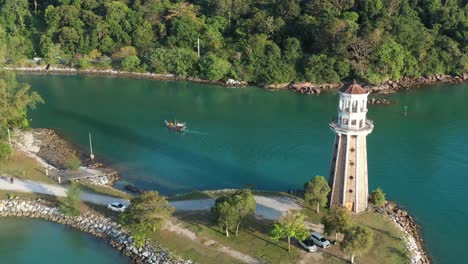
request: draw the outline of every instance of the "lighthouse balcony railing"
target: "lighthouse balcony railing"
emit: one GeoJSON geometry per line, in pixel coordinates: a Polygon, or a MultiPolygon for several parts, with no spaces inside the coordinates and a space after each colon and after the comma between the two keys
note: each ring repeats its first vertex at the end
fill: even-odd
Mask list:
{"type": "Polygon", "coordinates": [[[372,120],[370,120],[366,119],[365,124],[361,127],[352,126],[348,125],[342,124],[341,125],[335,120],[330,123],[330,128],[331,128],[336,131],[340,131],[347,132],[349,131],[354,132],[365,132],[373,129],[374,125],[372,120]]]}

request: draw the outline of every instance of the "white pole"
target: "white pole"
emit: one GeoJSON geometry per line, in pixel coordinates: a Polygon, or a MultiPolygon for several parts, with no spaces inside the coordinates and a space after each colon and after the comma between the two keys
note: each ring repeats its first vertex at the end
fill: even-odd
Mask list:
{"type": "Polygon", "coordinates": [[[11,148],[12,148],[12,144],[11,140],[10,131],[8,127],[7,129],[8,139],[10,147],[11,148]]]}
{"type": "Polygon", "coordinates": [[[94,160],[94,156],[92,146],[92,141],[91,134],[89,131],[89,136],[90,152],[90,156],[91,160],[94,160]]]}
{"type": "Polygon", "coordinates": [[[197,38],[197,45],[198,53],[198,57],[200,57],[200,40],[201,39],[197,38]]]}

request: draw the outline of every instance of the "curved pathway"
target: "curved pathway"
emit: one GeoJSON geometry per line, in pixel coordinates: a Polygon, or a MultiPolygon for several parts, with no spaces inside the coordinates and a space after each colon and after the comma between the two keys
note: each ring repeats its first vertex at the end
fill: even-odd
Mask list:
{"type": "MultiPolygon", "coordinates": [[[[68,189],[64,186],[48,184],[24,179],[14,178],[14,183],[10,183],[9,178],[3,174],[0,178],[0,189],[3,190],[10,191],[27,192],[38,193],[56,196],[65,197],[68,189]]],[[[87,202],[94,203],[92,204],[106,205],[112,202],[119,202],[125,205],[129,205],[130,204],[129,200],[119,198],[111,196],[97,194],[89,192],[83,191],[81,196],[81,200],[87,202]]]]}
{"type": "MultiPolygon", "coordinates": [[[[297,210],[301,209],[300,203],[295,198],[276,196],[263,196],[255,195],[256,204],[256,217],[273,220],[277,219],[285,212],[292,209],[297,210]]],[[[34,181],[15,178],[14,183],[10,183],[9,178],[5,174],[0,177],[0,190],[38,193],[62,197],[66,197],[67,188],[63,186],[43,183],[34,181]]],[[[175,207],[176,210],[181,211],[209,210],[215,204],[215,199],[209,198],[210,199],[189,200],[175,201],[169,202],[170,205],[175,207]]],[[[106,205],[112,202],[119,202],[127,206],[130,204],[130,201],[125,199],[83,191],[81,197],[83,201],[101,205],[106,205]]]]}

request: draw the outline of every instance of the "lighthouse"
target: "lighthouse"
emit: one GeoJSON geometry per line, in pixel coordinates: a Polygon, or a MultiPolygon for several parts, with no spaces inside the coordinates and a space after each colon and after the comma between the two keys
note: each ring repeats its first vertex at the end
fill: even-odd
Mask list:
{"type": "Polygon", "coordinates": [[[330,123],[331,130],[335,133],[335,137],[329,177],[329,183],[332,188],[330,203],[330,207],[334,205],[343,206],[353,213],[359,213],[366,210],[368,203],[368,173],[366,136],[372,132],[374,126],[371,120],[366,119],[367,109],[367,98],[369,93],[355,82],[354,83],[341,89],[339,93],[338,119],[330,123]]]}

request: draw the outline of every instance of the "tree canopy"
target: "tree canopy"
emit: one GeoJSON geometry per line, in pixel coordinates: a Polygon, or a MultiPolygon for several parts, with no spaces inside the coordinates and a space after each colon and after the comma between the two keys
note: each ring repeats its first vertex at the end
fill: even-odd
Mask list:
{"type": "Polygon", "coordinates": [[[256,203],[253,195],[251,191],[247,189],[243,190],[237,191],[235,193],[222,196],[216,199],[215,205],[212,210],[216,217],[220,227],[226,234],[229,238],[229,230],[235,230],[235,234],[238,235],[239,228],[242,222],[246,217],[255,213],[256,209],[256,203]]]}
{"type": "Polygon", "coordinates": [[[329,235],[335,230],[335,240],[337,240],[337,234],[346,232],[351,226],[351,219],[348,211],[344,207],[338,206],[333,206],[326,215],[322,217],[321,222],[324,226],[324,232],[329,235]]]}
{"type": "Polygon", "coordinates": [[[139,196],[132,198],[130,206],[125,210],[121,217],[122,223],[128,224],[145,233],[149,231],[155,231],[163,226],[166,220],[170,218],[175,209],[169,205],[167,199],[159,194],[157,191],[149,191],[143,193],[139,196]]]}
{"type": "Polygon", "coordinates": [[[385,194],[381,188],[380,187],[371,192],[370,196],[370,200],[374,205],[378,207],[382,207],[386,202],[385,194]]]}
{"type": "Polygon", "coordinates": [[[235,78],[256,83],[278,83],[296,81],[311,81],[317,83],[356,79],[376,83],[391,79],[439,74],[460,74],[468,71],[468,6],[465,2],[456,0],[429,0],[425,1],[395,0],[305,0],[266,0],[262,1],[242,0],[185,0],[70,0],[66,1],[52,0],[37,1],[17,0],[0,0],[0,22],[4,36],[1,41],[9,50],[7,59],[11,63],[21,63],[27,58],[41,56],[49,63],[70,63],[79,59],[79,67],[113,67],[133,71],[148,70],[158,73],[170,73],[216,80],[227,78],[235,78]],[[139,61],[132,57],[122,64],[122,59],[114,56],[123,47],[134,47],[139,61]],[[201,58],[197,57],[197,41],[200,37],[201,58]],[[87,56],[94,49],[101,55],[95,57],[87,56]],[[112,57],[112,65],[107,61],[112,57]]]}
{"type": "Polygon", "coordinates": [[[311,205],[315,205],[317,209],[316,211],[319,212],[320,206],[326,206],[328,199],[328,195],[331,190],[327,182],[323,176],[315,176],[312,180],[305,183],[304,185],[305,197],[305,201],[311,205]]]}
{"type": "Polygon", "coordinates": [[[275,223],[273,228],[271,231],[270,236],[273,240],[277,241],[283,238],[287,238],[288,242],[288,251],[290,251],[291,237],[301,240],[305,240],[310,234],[310,231],[306,227],[304,223],[304,215],[299,211],[291,210],[293,211],[289,211],[284,215],[275,223]]]}
{"type": "Polygon", "coordinates": [[[344,238],[340,245],[344,253],[351,254],[351,263],[354,263],[354,257],[359,256],[365,253],[372,247],[373,241],[373,233],[369,228],[357,225],[346,230],[344,238]]]}

